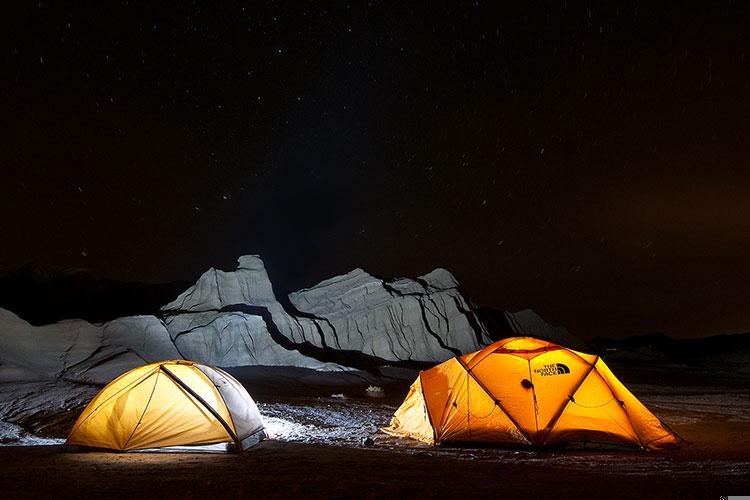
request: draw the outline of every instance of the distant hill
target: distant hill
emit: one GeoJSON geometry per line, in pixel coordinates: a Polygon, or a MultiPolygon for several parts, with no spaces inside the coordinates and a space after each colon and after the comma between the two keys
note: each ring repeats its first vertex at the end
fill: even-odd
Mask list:
{"type": "Polygon", "coordinates": [[[533,310],[527,309],[516,312],[505,311],[487,307],[479,307],[477,313],[480,320],[485,327],[491,339],[496,340],[514,336],[528,336],[545,339],[565,346],[580,350],[586,350],[586,343],[580,338],[568,332],[566,328],[549,324],[533,310]]]}
{"type": "MultiPolygon", "coordinates": [[[[31,265],[14,268],[0,265],[0,308],[10,310],[34,326],[48,325],[64,319],[79,318],[95,324],[133,315],[161,315],[163,305],[171,302],[193,284],[189,280],[158,284],[127,282],[98,278],[86,269],[60,268],[31,265]]],[[[568,332],[564,327],[551,325],[530,309],[513,313],[486,307],[479,307],[475,309],[476,318],[490,339],[495,340],[511,336],[525,335],[543,338],[583,351],[600,353],[608,360],[655,362],[665,365],[702,365],[712,369],[750,373],[750,333],[716,336],[693,339],[677,339],[662,333],[632,336],[622,339],[599,337],[585,341],[568,332]]]]}
{"type": "Polygon", "coordinates": [[[94,323],[104,322],[120,317],[139,314],[156,314],[162,305],[172,300],[191,284],[187,281],[156,284],[132,283],[98,278],[86,269],[48,267],[31,264],[16,268],[0,265],[0,308],[11,310],[30,323],[37,326],[56,322],[63,319],[78,318],[94,323]]]}
{"type": "Polygon", "coordinates": [[[677,339],[661,333],[633,336],[618,340],[600,337],[587,341],[593,350],[605,356],[609,359],[655,361],[660,361],[666,363],[703,365],[726,371],[735,371],[743,373],[750,373],[750,333],[723,335],[689,339],[677,339]]]}

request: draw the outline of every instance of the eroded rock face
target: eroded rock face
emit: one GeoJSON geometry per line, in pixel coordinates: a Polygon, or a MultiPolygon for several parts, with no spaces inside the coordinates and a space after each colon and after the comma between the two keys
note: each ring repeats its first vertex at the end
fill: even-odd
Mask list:
{"type": "MultiPolygon", "coordinates": [[[[19,428],[13,429],[15,424],[29,430],[37,435],[65,437],[70,430],[83,407],[101,389],[93,385],[76,383],[55,379],[51,380],[4,383],[0,380],[0,444],[6,439],[13,444],[22,444],[24,440],[19,434],[27,434],[19,428]]],[[[38,444],[40,440],[32,436],[26,436],[31,438],[29,444],[38,444]]],[[[51,444],[56,441],[47,442],[43,444],[51,444]]]]}
{"type": "MultiPolygon", "coordinates": [[[[54,378],[93,382],[107,382],[128,369],[159,360],[183,358],[221,367],[264,366],[289,366],[320,371],[340,372],[358,369],[375,370],[425,367],[460,354],[478,350],[491,341],[472,303],[463,295],[455,278],[446,269],[437,269],[419,278],[384,281],[359,268],[278,300],[262,261],[257,255],[241,256],[235,271],[208,270],[190,287],[163,308],[160,316],[130,316],[99,325],[80,320],[69,320],[36,328],[9,311],[0,310],[0,380],[54,378]]],[[[525,334],[533,334],[547,324],[532,312],[524,311],[510,317],[525,334]]]]}
{"type": "Polygon", "coordinates": [[[271,283],[262,261],[258,255],[248,255],[239,257],[237,270],[230,272],[226,272],[212,268],[205,272],[194,285],[181,294],[172,302],[162,307],[163,311],[169,314],[175,313],[217,311],[227,306],[242,304],[265,306],[278,303],[274,295],[271,283]]]}
{"type": "Polygon", "coordinates": [[[246,366],[290,366],[329,371],[346,370],[343,366],[324,362],[302,354],[297,349],[287,349],[273,339],[262,317],[237,311],[207,312],[181,314],[166,317],[166,324],[175,344],[185,359],[198,360],[217,366],[227,367],[246,366]]]}
{"type": "MultiPolygon", "coordinates": [[[[162,309],[167,316],[166,322],[173,338],[188,330],[192,322],[186,319],[175,322],[174,318],[201,313],[201,322],[226,325],[229,319],[218,321],[220,317],[231,314],[231,326],[223,330],[242,336],[241,331],[264,326],[251,315],[242,316],[227,310],[241,306],[248,306],[267,315],[266,327],[281,343],[285,340],[320,360],[336,361],[360,367],[389,364],[413,365],[439,362],[461,353],[477,350],[490,341],[469,303],[460,292],[455,278],[446,270],[438,269],[418,279],[400,279],[388,282],[376,278],[360,269],[324,281],[313,287],[290,294],[286,309],[277,299],[263,264],[258,256],[242,256],[236,271],[228,272],[211,269],[202,275],[196,284],[162,309]]],[[[190,349],[180,344],[180,350],[190,349]]]]}
{"type": "Polygon", "coordinates": [[[582,339],[569,333],[566,328],[559,326],[555,326],[548,323],[534,311],[530,309],[526,309],[513,313],[505,311],[505,318],[514,334],[520,336],[530,336],[545,339],[578,350],[586,350],[587,346],[582,339]]]}
{"type": "Polygon", "coordinates": [[[318,327],[316,333],[304,339],[316,345],[346,350],[354,350],[388,361],[406,361],[430,363],[442,361],[459,354],[480,349],[489,339],[468,302],[460,292],[455,278],[446,270],[438,269],[418,279],[400,279],[388,282],[376,278],[359,268],[345,275],[326,280],[313,287],[290,294],[289,300],[297,310],[312,319],[318,327]]]}
{"type": "Polygon", "coordinates": [[[111,345],[118,345],[137,353],[148,363],[172,359],[183,359],[182,353],[177,349],[170,336],[165,324],[159,319],[153,316],[142,315],[119,318],[103,325],[103,335],[111,345]]]}
{"type": "Polygon", "coordinates": [[[260,304],[269,303],[277,314],[286,314],[273,296],[270,283],[260,260],[256,258],[241,258],[239,271],[225,273],[211,269],[197,283],[166,308],[163,320],[154,316],[136,316],[120,318],[101,325],[92,324],[82,320],[68,320],[39,327],[31,325],[11,312],[0,308],[0,381],[19,380],[40,380],[54,378],[93,383],[106,383],[128,370],[144,364],[169,359],[188,359],[222,367],[247,366],[291,366],[330,371],[348,370],[344,366],[319,360],[300,353],[291,343],[275,340],[269,331],[262,313],[258,314],[221,310],[237,300],[260,304]],[[261,264],[252,269],[242,264],[261,264]],[[187,310],[178,310],[176,304],[182,304],[187,310]]]}
{"type": "Polygon", "coordinates": [[[186,358],[193,359],[219,366],[292,366],[334,371],[347,370],[347,366],[327,362],[327,357],[320,352],[313,352],[317,357],[302,354],[299,349],[304,347],[305,330],[312,332],[315,328],[311,322],[291,316],[276,299],[271,282],[261,259],[253,254],[238,258],[238,267],[235,271],[227,272],[211,268],[202,275],[195,284],[162,308],[165,324],[174,343],[186,358]]]}
{"type": "Polygon", "coordinates": [[[112,341],[105,334],[105,328],[80,320],[68,320],[40,327],[34,327],[11,312],[0,309],[0,354],[1,376],[7,379],[60,378],[97,383],[110,380],[124,371],[143,364],[145,360],[137,351],[112,341]]]}

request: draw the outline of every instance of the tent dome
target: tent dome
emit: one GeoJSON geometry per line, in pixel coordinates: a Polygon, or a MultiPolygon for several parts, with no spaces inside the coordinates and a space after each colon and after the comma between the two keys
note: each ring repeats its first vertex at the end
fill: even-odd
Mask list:
{"type": "Polygon", "coordinates": [[[230,375],[220,369],[184,360],[176,360],[150,364],[130,370],[107,385],[96,395],[80,415],[68,437],[66,445],[124,451],[181,446],[212,445],[226,443],[230,449],[241,451],[258,442],[266,436],[263,422],[256,405],[242,385],[230,375]]]}
{"type": "Polygon", "coordinates": [[[421,373],[411,387],[408,395],[384,432],[397,436],[409,437],[432,444],[444,442],[485,442],[542,446],[551,444],[583,441],[628,445],[653,450],[680,446],[684,441],[648,410],[613,374],[599,356],[579,352],[546,341],[528,337],[513,337],[496,342],[479,351],[454,358],[421,373]]]}

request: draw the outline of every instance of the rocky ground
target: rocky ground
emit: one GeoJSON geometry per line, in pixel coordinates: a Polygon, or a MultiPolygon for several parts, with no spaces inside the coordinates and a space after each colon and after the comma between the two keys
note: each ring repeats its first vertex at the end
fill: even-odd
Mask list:
{"type": "Polygon", "coordinates": [[[448,456],[422,451],[402,453],[376,449],[364,449],[272,441],[268,441],[242,456],[212,454],[64,454],[51,447],[0,448],[0,459],[4,465],[0,483],[5,498],[97,498],[106,497],[215,498],[353,498],[400,498],[404,497],[469,498],[715,498],[727,494],[740,494],[748,490],[747,461],[712,461],[687,457],[618,456],[589,453],[574,455],[550,454],[519,455],[491,460],[475,460],[470,453],[455,452],[448,456]]]}

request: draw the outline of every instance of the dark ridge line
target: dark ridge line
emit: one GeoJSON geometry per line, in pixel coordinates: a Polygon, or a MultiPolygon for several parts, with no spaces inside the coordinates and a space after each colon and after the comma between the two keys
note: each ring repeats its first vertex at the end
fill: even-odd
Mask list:
{"type": "MultiPolygon", "coordinates": [[[[393,296],[395,295],[401,297],[412,296],[416,297],[419,303],[423,321],[428,332],[435,338],[441,347],[452,352],[457,356],[463,355],[458,348],[451,347],[446,345],[443,340],[437,333],[433,331],[427,320],[425,313],[425,306],[423,301],[426,296],[437,309],[437,306],[430,296],[430,289],[441,291],[455,290],[468,301],[467,296],[460,287],[452,287],[444,289],[439,289],[432,287],[422,277],[417,278],[409,278],[421,285],[424,289],[424,293],[402,293],[389,284],[386,280],[381,280],[382,286],[393,296]]],[[[466,318],[475,335],[478,345],[484,345],[484,340],[482,337],[483,330],[473,312],[469,309],[464,309],[456,297],[451,296],[457,308],[466,318]]]]}
{"type": "Polygon", "coordinates": [[[87,372],[92,369],[109,361],[126,354],[131,353],[138,358],[142,360],[145,364],[149,364],[145,359],[130,348],[124,348],[123,350],[110,356],[104,358],[97,361],[86,369],[87,372]]]}
{"type": "MultiPolygon", "coordinates": [[[[314,324],[315,328],[318,333],[320,340],[323,349],[328,349],[328,347],[327,343],[325,339],[325,335],[323,331],[321,326],[315,321],[313,319],[312,323],[314,324]]],[[[301,325],[298,321],[296,322],[301,325]]]]}
{"type": "Polygon", "coordinates": [[[430,285],[428,282],[421,277],[414,278],[394,278],[390,280],[379,278],[383,287],[392,295],[395,295],[403,297],[410,296],[421,296],[430,295],[434,292],[446,292],[450,290],[455,290],[464,296],[467,296],[464,290],[460,286],[460,285],[442,288],[430,285]],[[391,285],[391,283],[397,280],[401,280],[401,279],[413,281],[417,283],[423,288],[424,292],[411,292],[405,293],[400,291],[391,285]]]}
{"type": "MultiPolygon", "coordinates": [[[[182,359],[187,359],[180,349],[177,345],[174,339],[173,339],[165,322],[162,317],[157,317],[157,318],[163,327],[167,334],[167,336],[174,347],[176,351],[182,359]]],[[[145,336],[145,332],[144,330],[144,334],[145,336]]]]}
{"type": "Polygon", "coordinates": [[[379,375],[379,368],[385,366],[414,369],[426,369],[434,365],[432,363],[413,361],[392,361],[366,354],[356,350],[339,350],[328,347],[323,348],[316,346],[308,341],[301,343],[294,342],[281,332],[273,320],[271,312],[264,306],[254,306],[243,304],[237,304],[223,307],[218,312],[240,312],[261,317],[265,323],[268,331],[274,341],[287,350],[296,350],[302,354],[322,362],[334,363],[367,371],[375,375],[379,375]]]}
{"type": "Polygon", "coordinates": [[[216,287],[217,294],[219,302],[219,304],[223,304],[223,300],[221,294],[221,287],[219,286],[218,277],[218,270],[214,269],[214,280],[216,287]]]}
{"type": "MultiPolygon", "coordinates": [[[[459,349],[446,345],[443,340],[438,333],[433,330],[427,318],[426,313],[426,307],[423,301],[424,299],[423,297],[419,297],[417,301],[419,305],[422,318],[423,322],[428,333],[434,337],[438,343],[442,348],[451,352],[456,356],[460,356],[463,354],[459,349]]],[[[447,324],[445,328],[448,328],[447,324]]]]}
{"type": "MultiPolygon", "coordinates": [[[[129,352],[133,354],[145,362],[145,360],[133,350],[128,348],[122,348],[122,349],[93,363],[93,364],[86,368],[86,371],[90,370],[95,367],[129,352]]],[[[85,358],[69,366],[64,367],[63,373],[73,370],[89,361],[93,360],[96,356],[98,354],[104,350],[106,346],[100,345],[85,358]]],[[[63,377],[55,377],[59,379],[63,377]]]]}
{"type": "MultiPolygon", "coordinates": [[[[394,320],[398,319],[398,323],[403,324],[404,322],[404,308],[402,303],[398,303],[399,318],[395,318],[396,312],[394,307],[386,307],[387,312],[388,310],[390,320],[393,327],[393,331],[397,331],[396,324],[394,320]]],[[[396,335],[394,336],[401,349],[407,352],[408,357],[407,361],[411,359],[411,354],[412,354],[408,348],[408,341],[406,346],[401,335],[396,335]]],[[[391,347],[391,351],[395,356],[395,351],[393,347],[392,337],[388,337],[388,342],[391,347]]]]}
{"type": "Polygon", "coordinates": [[[281,298],[277,297],[277,301],[285,312],[295,319],[300,326],[298,319],[303,318],[311,320],[317,330],[323,349],[329,349],[325,337],[325,335],[318,321],[325,321],[329,325],[340,348],[340,344],[338,341],[338,337],[336,332],[329,320],[310,313],[304,312],[296,308],[287,295],[282,294],[281,298]]]}
{"type": "Polygon", "coordinates": [[[384,280],[380,280],[383,287],[391,296],[405,297],[412,296],[421,297],[429,294],[429,289],[422,280],[416,279],[412,279],[423,287],[425,291],[423,292],[411,292],[405,293],[400,291],[394,287],[390,283],[396,279],[390,281],[384,280]]]}
{"type": "Polygon", "coordinates": [[[514,334],[518,335],[522,335],[521,328],[513,314],[507,311],[504,311],[504,316],[510,328],[514,334]]]}
{"type": "MultiPolygon", "coordinates": [[[[465,309],[460,305],[459,301],[456,297],[452,297],[457,308],[466,318],[475,334],[478,345],[484,345],[484,340],[481,335],[486,331],[482,326],[476,314],[468,301],[468,298],[466,299],[470,309],[465,309]]],[[[466,298],[467,296],[459,290],[460,295],[466,298]]],[[[489,334],[487,334],[488,338],[489,334]]]]}
{"type": "Polygon", "coordinates": [[[322,345],[325,349],[329,348],[325,339],[324,333],[318,322],[321,321],[326,323],[331,330],[338,346],[338,349],[341,350],[341,345],[339,340],[338,333],[329,319],[307,312],[299,310],[292,302],[289,298],[288,294],[281,294],[281,296],[276,298],[277,302],[281,305],[282,309],[299,323],[297,319],[302,318],[311,320],[314,324],[320,336],[322,345]]]}
{"type": "Polygon", "coordinates": [[[382,279],[381,280],[381,284],[386,291],[392,296],[404,296],[400,292],[390,285],[389,284],[386,280],[382,279]]]}
{"type": "MultiPolygon", "coordinates": [[[[197,284],[205,273],[202,274],[194,284],[189,287],[180,295],[184,294],[184,296],[179,306],[178,305],[178,310],[182,310],[182,308],[188,300],[192,298],[197,288],[197,284]]],[[[161,306],[163,307],[159,309],[159,314],[161,314],[165,311],[169,311],[164,309],[165,306],[161,306]]],[[[215,268],[210,268],[208,272],[209,272],[215,268]]],[[[179,298],[179,294],[175,299],[179,298]]]]}
{"type": "MultiPolygon", "coordinates": [[[[63,368],[60,373],[63,373],[70,369],[80,365],[91,359],[104,349],[104,346],[100,344],[99,346],[90,353],[83,359],[68,366],[63,362],[63,368]]],[[[75,340],[70,346],[66,348],[63,354],[62,358],[64,359],[70,351],[74,344],[75,340]]]]}
{"type": "MultiPolygon", "coordinates": [[[[219,319],[218,317],[212,319],[208,322],[204,324],[195,325],[185,330],[180,331],[176,333],[172,339],[174,344],[178,338],[184,335],[192,332],[198,329],[207,327],[211,325],[219,319]]],[[[215,312],[221,312],[219,309],[215,312]]],[[[169,334],[169,330],[167,329],[167,330],[169,334]]],[[[170,336],[171,338],[171,333],[170,336]]]]}
{"type": "Polygon", "coordinates": [[[429,293],[431,286],[427,283],[428,282],[420,277],[415,277],[417,278],[412,278],[413,280],[421,285],[427,294],[429,293]]]}
{"type": "Polygon", "coordinates": [[[73,378],[63,375],[54,378],[61,381],[78,385],[83,385],[100,388],[105,384],[97,382],[73,378]]]}

